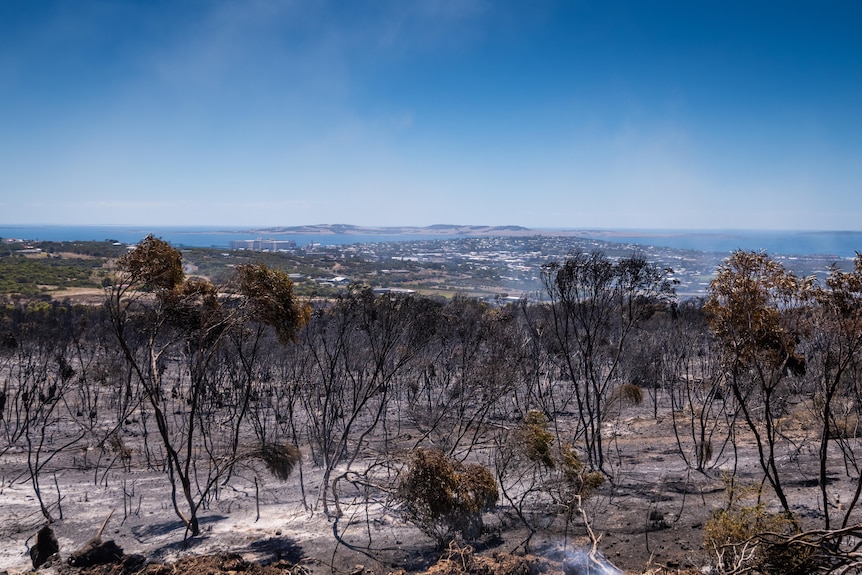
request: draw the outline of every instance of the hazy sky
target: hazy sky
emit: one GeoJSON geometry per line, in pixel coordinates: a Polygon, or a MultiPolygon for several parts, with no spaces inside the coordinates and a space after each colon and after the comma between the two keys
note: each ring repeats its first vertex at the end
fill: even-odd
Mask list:
{"type": "Polygon", "coordinates": [[[436,223],[517,224],[532,227],[862,229],[862,2],[724,1],[529,1],[465,0],[391,1],[235,0],[95,1],[5,0],[0,3],[0,223],[282,225],[341,223],[368,225],[427,225],[436,223]]]}

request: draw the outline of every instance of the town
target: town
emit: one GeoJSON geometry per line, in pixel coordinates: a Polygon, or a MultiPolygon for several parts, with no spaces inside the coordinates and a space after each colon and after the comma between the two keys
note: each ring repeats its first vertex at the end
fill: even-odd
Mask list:
{"type": "MultiPolygon", "coordinates": [[[[295,243],[273,240],[256,241],[258,257],[273,258],[269,263],[290,271],[300,293],[328,293],[339,286],[357,282],[367,284],[379,290],[408,290],[427,295],[453,296],[457,294],[496,300],[542,297],[541,269],[543,265],[564,259],[573,253],[600,251],[613,261],[636,254],[668,270],[680,298],[704,297],[718,265],[731,254],[723,252],[707,252],[598,240],[570,236],[536,235],[532,236],[483,236],[414,241],[322,245],[317,243],[298,247],[295,243]]],[[[772,254],[773,258],[800,276],[814,275],[822,279],[833,265],[840,265],[841,261],[834,256],[772,254]]],[[[187,259],[193,262],[211,258],[205,251],[184,250],[187,259]]],[[[252,257],[247,248],[220,254],[226,259],[252,257]]]]}
{"type": "MultiPolygon", "coordinates": [[[[638,254],[650,262],[667,270],[680,299],[704,297],[718,266],[730,253],[689,250],[600,240],[568,235],[479,235],[467,237],[444,236],[438,239],[355,243],[351,244],[298,243],[294,240],[264,239],[232,242],[232,249],[176,246],[182,253],[186,273],[216,279],[229,275],[238,264],[260,262],[288,273],[299,295],[310,297],[329,297],[351,284],[366,284],[378,292],[397,291],[449,298],[459,295],[500,302],[524,298],[541,301],[544,291],[541,279],[542,265],[562,261],[572,253],[600,251],[612,261],[638,254]]],[[[89,288],[93,302],[101,296],[101,286],[112,260],[134,246],[111,240],[100,242],[39,242],[6,238],[0,249],[0,265],[7,280],[0,287],[0,293],[65,297],[89,288]]],[[[818,255],[769,254],[774,259],[799,276],[815,276],[822,280],[834,265],[843,266],[838,256],[818,255]]]]}

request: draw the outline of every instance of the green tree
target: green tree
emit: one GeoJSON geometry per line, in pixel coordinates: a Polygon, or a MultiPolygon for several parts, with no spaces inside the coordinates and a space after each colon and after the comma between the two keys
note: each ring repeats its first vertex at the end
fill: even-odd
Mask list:
{"type": "Polygon", "coordinates": [[[307,323],[310,313],[309,307],[298,303],[293,293],[293,283],[284,271],[270,268],[263,264],[244,264],[236,267],[235,280],[241,294],[245,296],[254,316],[264,323],[272,327],[282,344],[292,343],[296,337],[296,330],[307,323]]]}

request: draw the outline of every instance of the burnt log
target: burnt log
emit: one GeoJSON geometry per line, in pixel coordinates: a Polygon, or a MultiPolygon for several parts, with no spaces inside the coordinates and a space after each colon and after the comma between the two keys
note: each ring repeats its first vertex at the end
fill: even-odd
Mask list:
{"type": "Polygon", "coordinates": [[[49,524],[45,524],[36,535],[36,543],[29,551],[34,570],[37,569],[48,561],[50,557],[59,552],[59,543],[54,533],[49,524]]]}
{"type": "Polygon", "coordinates": [[[72,554],[68,559],[68,564],[73,567],[88,567],[105,564],[116,563],[122,561],[124,554],[122,549],[112,540],[103,541],[99,538],[90,541],[80,549],[72,554]]]}

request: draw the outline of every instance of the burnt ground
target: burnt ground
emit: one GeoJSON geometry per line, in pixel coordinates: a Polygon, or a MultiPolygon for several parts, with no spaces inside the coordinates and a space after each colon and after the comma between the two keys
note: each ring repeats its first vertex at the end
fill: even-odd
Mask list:
{"type": "MultiPolygon", "coordinates": [[[[146,470],[138,452],[133,455],[130,473],[102,454],[93,446],[88,454],[80,450],[63,454],[41,480],[46,498],[51,504],[63,559],[93,536],[111,509],[116,510],[102,537],[114,540],[128,555],[139,554],[145,563],[160,564],[172,573],[234,573],[267,566],[277,571],[252,571],[267,574],[283,572],[360,574],[364,573],[472,571],[457,567],[450,550],[437,550],[432,541],[415,528],[403,522],[395,509],[375,502],[367,503],[359,492],[341,492],[343,515],[335,522],[314,503],[320,472],[307,461],[285,482],[278,481],[255,463],[240,465],[233,479],[202,513],[202,536],[187,540],[170,504],[168,477],[156,470],[146,470]],[[224,554],[233,554],[234,568],[220,570],[205,561],[224,561],[224,554]],[[198,567],[177,568],[177,561],[199,561],[198,567]],[[257,566],[238,569],[236,561],[257,566]]],[[[648,407],[627,408],[606,430],[612,481],[608,481],[583,506],[601,553],[626,573],[673,573],[698,572],[714,560],[703,548],[703,526],[714,510],[722,508],[727,500],[724,480],[735,468],[730,449],[717,448],[709,469],[702,473],[690,470],[681,458],[669,414],[654,418],[648,407]]],[[[484,517],[488,533],[471,544],[470,564],[481,573],[514,572],[555,572],[574,549],[588,549],[591,542],[581,517],[568,524],[549,514],[545,528],[530,539],[528,556],[523,554],[527,532],[502,500],[497,511],[484,517]]],[[[0,570],[13,574],[32,570],[28,552],[35,533],[44,523],[26,472],[26,454],[9,451],[0,458],[0,570]]],[[[794,510],[805,521],[817,527],[821,514],[816,476],[816,444],[804,439],[813,433],[801,404],[794,416],[787,419],[780,459],[794,510]]],[[[754,450],[741,433],[735,475],[737,485],[758,486],[762,478],[754,450]]],[[[832,488],[847,502],[854,484],[836,456],[832,488]]],[[[762,500],[772,509],[776,508],[767,489],[762,500]]],[[[61,562],[41,570],[65,572],[61,562]]],[[[682,438],[684,449],[691,453],[691,441],[682,438]]],[[[119,575],[123,566],[108,569],[119,575]]]]}

